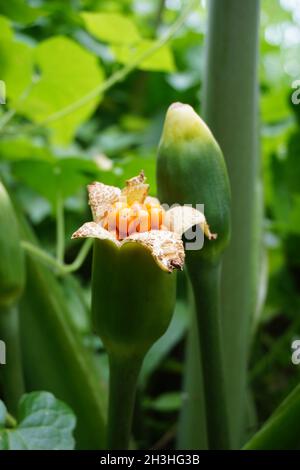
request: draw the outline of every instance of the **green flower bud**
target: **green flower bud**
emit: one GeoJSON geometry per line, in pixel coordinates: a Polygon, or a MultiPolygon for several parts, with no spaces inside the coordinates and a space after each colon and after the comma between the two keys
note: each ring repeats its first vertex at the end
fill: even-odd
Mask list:
{"type": "Polygon", "coordinates": [[[215,258],[221,254],[228,242],[230,233],[230,188],[225,163],[221,150],[208,127],[196,113],[190,105],[175,103],[169,107],[166,117],[158,151],[157,174],[158,193],[161,200],[169,204],[204,204],[204,211],[211,228],[217,235],[217,240],[213,243],[206,243],[202,250],[189,252],[189,256],[215,258]]]}

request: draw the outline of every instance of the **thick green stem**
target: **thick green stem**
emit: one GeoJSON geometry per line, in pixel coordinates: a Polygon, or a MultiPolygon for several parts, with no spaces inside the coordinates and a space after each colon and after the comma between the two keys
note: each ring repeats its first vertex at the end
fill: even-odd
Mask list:
{"type": "Polygon", "coordinates": [[[110,371],[109,408],[108,416],[107,439],[108,450],[126,450],[129,446],[132,422],[136,391],[138,377],[141,367],[143,358],[119,358],[111,354],[109,355],[110,371]]]}
{"type": "MultiPolygon", "coordinates": [[[[234,447],[239,447],[244,438],[243,433],[246,405],[246,376],[250,326],[256,299],[255,288],[260,247],[259,243],[260,235],[257,231],[261,230],[262,225],[261,220],[255,220],[261,200],[257,194],[259,187],[257,180],[258,166],[258,135],[257,131],[258,97],[257,63],[259,14],[259,1],[221,0],[210,0],[207,54],[204,81],[204,103],[203,116],[219,143],[224,154],[229,174],[232,194],[232,236],[230,244],[224,256],[221,282],[222,302],[222,320],[224,336],[224,346],[226,373],[226,383],[229,406],[229,416],[234,447]]],[[[188,394],[192,395],[196,392],[189,388],[188,394]]],[[[197,413],[197,409],[193,409],[190,414],[197,413]]]]}
{"type": "Polygon", "coordinates": [[[0,366],[0,377],[4,400],[7,407],[12,413],[16,412],[19,400],[24,391],[23,377],[21,355],[19,337],[19,325],[18,310],[16,306],[12,306],[8,307],[2,307],[0,310],[0,339],[6,344],[6,364],[0,366]]]}
{"type": "Polygon", "coordinates": [[[196,312],[202,359],[202,370],[203,374],[207,432],[208,436],[209,449],[228,449],[230,446],[230,441],[228,425],[228,420],[227,403],[225,389],[225,379],[223,359],[220,311],[220,262],[213,262],[201,260],[201,263],[194,263],[188,264],[195,300],[196,312]]]}

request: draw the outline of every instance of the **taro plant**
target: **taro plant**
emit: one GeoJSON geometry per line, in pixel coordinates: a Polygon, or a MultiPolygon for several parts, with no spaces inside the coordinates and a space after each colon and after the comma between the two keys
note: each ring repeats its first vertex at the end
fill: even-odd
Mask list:
{"type": "Polygon", "coordinates": [[[300,333],[299,258],[300,214],[299,171],[299,18],[297,1],[181,0],[135,0],[31,1],[0,2],[0,349],[0,449],[113,449],[126,447],[164,449],[298,449],[299,393],[297,365],[291,362],[291,345],[300,333]],[[87,185],[93,218],[89,216],[85,189],[87,185]],[[190,246],[193,239],[205,242],[201,249],[190,246]]]}

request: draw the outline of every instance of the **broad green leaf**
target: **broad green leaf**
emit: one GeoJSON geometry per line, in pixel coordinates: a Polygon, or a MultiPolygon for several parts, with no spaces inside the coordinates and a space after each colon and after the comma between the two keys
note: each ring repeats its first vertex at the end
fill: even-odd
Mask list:
{"type": "Polygon", "coordinates": [[[298,385],[292,392],[279,406],[263,426],[250,440],[245,446],[244,449],[249,450],[295,450],[300,449],[299,429],[300,415],[300,386],[298,385]]]}
{"type": "Polygon", "coordinates": [[[106,42],[120,44],[133,44],[140,41],[141,38],[137,29],[133,21],[132,21],[126,16],[116,13],[93,13],[85,12],[81,15],[89,32],[99,39],[106,42]]]}
{"type": "MultiPolygon", "coordinates": [[[[148,57],[143,60],[138,64],[137,68],[148,71],[153,71],[174,72],[176,69],[172,52],[169,46],[166,44],[148,57]]],[[[117,61],[123,64],[127,64],[132,62],[136,60],[140,57],[147,51],[155,45],[155,41],[149,40],[142,40],[137,44],[132,46],[124,45],[125,44],[112,46],[112,49],[115,55],[117,61]]]]}
{"type": "MultiPolygon", "coordinates": [[[[65,37],[57,36],[40,43],[35,50],[35,62],[41,72],[40,81],[35,85],[26,101],[20,104],[18,110],[37,123],[41,123],[53,114],[75,103],[89,93],[103,81],[104,73],[98,62],[97,58],[73,41],[65,37]]],[[[79,108],[73,110],[63,117],[47,124],[48,128],[52,130],[54,142],[67,143],[71,140],[79,125],[91,115],[102,97],[97,96],[79,108]]]]}
{"type": "Polygon", "coordinates": [[[3,17],[0,17],[0,39],[1,43],[0,54],[0,66],[1,80],[5,80],[7,97],[11,102],[12,106],[15,106],[16,102],[31,84],[33,68],[33,49],[26,44],[15,40],[13,36],[13,32],[7,19],[3,17]]]}
{"type": "Polygon", "coordinates": [[[70,408],[61,401],[56,399],[51,393],[45,392],[33,392],[23,396],[20,401],[18,410],[17,425],[15,428],[9,428],[0,430],[0,450],[72,450],[74,447],[74,439],[72,434],[75,427],[76,421],[73,413],[70,408]]]}

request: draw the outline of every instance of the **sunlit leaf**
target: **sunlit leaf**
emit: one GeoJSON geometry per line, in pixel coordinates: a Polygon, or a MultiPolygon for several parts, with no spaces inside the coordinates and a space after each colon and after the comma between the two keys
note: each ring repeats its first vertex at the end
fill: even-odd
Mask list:
{"type": "Polygon", "coordinates": [[[13,32],[11,28],[9,20],[3,16],[0,16],[0,35],[1,41],[6,40],[12,41],[13,39],[13,32]]]}
{"type": "Polygon", "coordinates": [[[132,21],[126,16],[116,13],[95,13],[85,12],[81,15],[89,32],[101,40],[106,42],[120,44],[132,44],[138,42],[141,38],[137,29],[133,21],[132,21]]]}
{"type": "Polygon", "coordinates": [[[33,63],[33,57],[32,48],[26,44],[14,39],[13,32],[9,22],[5,17],[0,17],[0,39],[1,43],[0,54],[0,67],[1,79],[6,83],[6,94],[12,105],[14,106],[17,99],[26,91],[30,84],[32,79],[33,63]]]}
{"type": "Polygon", "coordinates": [[[285,87],[281,87],[277,88],[274,87],[262,95],[261,100],[261,109],[262,117],[263,121],[268,123],[272,122],[272,123],[276,122],[281,121],[289,117],[291,113],[289,105],[289,94],[285,87]]]}
{"type": "MultiPolygon", "coordinates": [[[[35,50],[35,61],[41,72],[41,79],[34,87],[28,98],[18,107],[20,111],[37,123],[41,123],[53,114],[76,102],[93,90],[98,85],[103,81],[104,73],[96,58],[73,41],[65,37],[57,36],[40,43],[35,50]]],[[[80,124],[89,117],[102,97],[96,96],[78,109],[73,110],[63,117],[46,125],[53,131],[53,137],[54,141],[65,143],[69,142],[80,124]]]]}
{"type": "MultiPolygon", "coordinates": [[[[137,67],[142,70],[157,71],[172,72],[176,70],[173,55],[169,45],[165,44],[155,52],[140,62],[137,67]]],[[[155,41],[147,40],[143,40],[137,44],[133,46],[127,46],[123,44],[119,46],[113,46],[112,49],[116,57],[117,61],[123,64],[126,64],[134,61],[141,56],[147,51],[155,45],[155,41]]]]}

